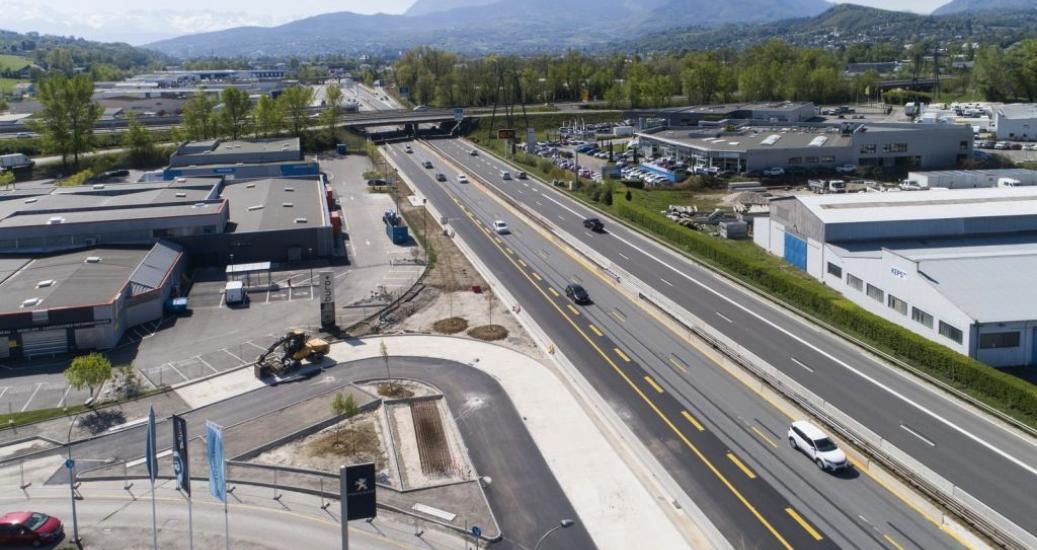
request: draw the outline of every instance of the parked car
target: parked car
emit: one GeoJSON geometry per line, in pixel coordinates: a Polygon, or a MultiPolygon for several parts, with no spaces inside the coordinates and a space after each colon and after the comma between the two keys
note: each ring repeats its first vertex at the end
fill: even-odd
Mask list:
{"type": "Polygon", "coordinates": [[[583,226],[588,229],[595,232],[600,232],[604,230],[604,224],[600,219],[596,218],[588,218],[583,221],[583,226]]]}
{"type": "Polygon", "coordinates": [[[64,535],[62,522],[58,518],[37,512],[22,511],[24,512],[12,512],[0,517],[0,544],[7,545],[25,545],[38,546],[54,544],[61,540],[64,535]]]}
{"type": "Polygon", "coordinates": [[[128,177],[130,174],[129,170],[125,169],[120,169],[116,170],[112,170],[105,172],[101,175],[101,178],[109,178],[128,177]]]}
{"type": "Polygon", "coordinates": [[[458,183],[465,184],[463,183],[468,183],[468,180],[465,174],[459,174],[457,180],[458,178],[458,183]]]}
{"type": "Polygon", "coordinates": [[[440,182],[445,182],[447,181],[447,177],[442,172],[438,172],[435,176],[436,180],[440,182]]]}
{"type": "Polygon", "coordinates": [[[835,171],[841,173],[851,173],[855,172],[857,168],[856,165],[847,163],[849,164],[843,164],[835,167],[835,171]]]}
{"type": "Polygon", "coordinates": [[[818,427],[807,421],[796,421],[791,424],[788,433],[788,439],[791,447],[804,453],[813,460],[820,469],[833,472],[838,470],[847,468],[851,466],[844,452],[818,427]]]}
{"type": "Polygon", "coordinates": [[[494,220],[492,225],[495,233],[503,235],[511,233],[507,224],[502,220],[494,220]]]}
{"type": "Polygon", "coordinates": [[[780,167],[773,167],[762,170],[763,176],[768,177],[779,177],[785,175],[785,170],[780,167]]]}
{"type": "Polygon", "coordinates": [[[433,167],[433,165],[431,161],[427,160],[425,160],[422,164],[423,167],[427,169],[432,169],[433,167]]]}
{"type": "Polygon", "coordinates": [[[387,181],[383,179],[370,179],[372,180],[367,180],[367,185],[370,186],[383,186],[388,185],[387,181]]]}
{"type": "Polygon", "coordinates": [[[587,304],[591,302],[589,295],[581,285],[577,284],[568,284],[565,289],[565,296],[576,304],[587,304]]]}

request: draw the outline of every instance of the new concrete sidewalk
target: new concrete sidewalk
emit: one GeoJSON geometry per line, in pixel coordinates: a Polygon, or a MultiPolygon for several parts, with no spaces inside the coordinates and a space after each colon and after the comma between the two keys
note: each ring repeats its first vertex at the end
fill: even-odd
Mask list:
{"type": "MultiPolygon", "coordinates": [[[[661,548],[669,549],[689,547],[689,543],[660,510],[652,496],[618,455],[570,390],[567,383],[548,367],[519,352],[493,344],[462,338],[420,335],[406,335],[363,339],[333,344],[329,356],[340,364],[362,359],[380,357],[380,346],[383,341],[390,355],[428,357],[466,363],[494,377],[505,390],[515,407],[525,420],[530,434],[599,549],[661,548]]],[[[694,548],[709,547],[707,541],[695,541],[694,548]]]]}

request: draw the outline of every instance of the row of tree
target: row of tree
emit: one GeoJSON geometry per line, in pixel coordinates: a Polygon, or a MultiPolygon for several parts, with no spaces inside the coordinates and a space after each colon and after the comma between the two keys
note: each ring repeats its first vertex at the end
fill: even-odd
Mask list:
{"type": "Polygon", "coordinates": [[[697,103],[731,100],[807,100],[823,103],[840,102],[863,96],[879,78],[876,73],[848,81],[842,77],[843,58],[838,54],[819,49],[793,47],[780,40],[774,40],[739,52],[726,50],[657,55],[649,59],[620,57],[594,57],[570,50],[565,56],[526,58],[492,56],[476,59],[461,59],[455,54],[427,47],[421,47],[405,52],[393,66],[393,78],[416,103],[446,107],[456,105],[488,105],[514,98],[516,103],[534,103],[604,99],[614,106],[639,107],[665,106],[677,94],[697,103]]]}
{"type": "Polygon", "coordinates": [[[996,46],[986,46],[977,51],[973,76],[975,88],[983,98],[993,101],[1005,101],[1022,100],[1030,102],[1037,102],[1037,39],[1027,39],[1006,50],[996,46]]]}
{"type": "MultiPolygon", "coordinates": [[[[266,137],[287,131],[297,137],[314,124],[313,117],[314,89],[307,86],[293,86],[285,89],[276,99],[263,95],[254,105],[247,92],[236,88],[225,88],[218,99],[199,92],[191,97],[182,108],[183,124],[181,138],[195,140],[225,137],[237,139],[249,136],[266,137]]],[[[324,108],[320,111],[317,123],[333,135],[343,116],[341,104],[344,96],[341,88],[336,82],[325,86],[324,108]]]]}

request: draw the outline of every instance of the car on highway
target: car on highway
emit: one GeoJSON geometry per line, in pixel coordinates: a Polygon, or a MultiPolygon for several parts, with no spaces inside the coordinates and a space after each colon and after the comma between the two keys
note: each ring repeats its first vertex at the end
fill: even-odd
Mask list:
{"type": "Polygon", "coordinates": [[[588,218],[583,220],[583,225],[585,228],[595,232],[600,232],[604,230],[604,224],[600,219],[596,218],[588,218]]]}
{"type": "Polygon", "coordinates": [[[436,172],[435,179],[440,182],[445,182],[447,181],[447,177],[441,172],[437,173],[436,172]]]}
{"type": "Polygon", "coordinates": [[[404,149],[406,153],[412,153],[413,151],[411,146],[410,145],[406,145],[404,149]]]}
{"type": "Polygon", "coordinates": [[[34,134],[30,132],[17,132],[15,135],[16,138],[30,138],[34,136],[34,134]]]}
{"type": "Polygon", "coordinates": [[[56,543],[62,539],[64,535],[62,522],[58,518],[37,512],[22,511],[24,512],[12,512],[0,517],[0,545],[16,545],[20,546],[27,545],[35,546],[50,545],[56,543]]]}
{"type": "Polygon", "coordinates": [[[570,284],[565,287],[565,296],[576,304],[589,304],[591,301],[589,295],[581,285],[577,284],[570,284]]]}
{"type": "Polygon", "coordinates": [[[460,182],[461,184],[468,183],[468,180],[465,174],[459,174],[457,179],[459,184],[460,182]]]}
{"type": "Polygon", "coordinates": [[[788,432],[788,439],[790,446],[794,449],[802,452],[812,459],[820,469],[834,472],[838,470],[849,468],[850,464],[844,452],[819,428],[810,422],[801,420],[792,423],[788,432]]]}
{"type": "Polygon", "coordinates": [[[421,112],[428,111],[428,107],[424,105],[419,105],[415,107],[414,106],[413,111],[417,112],[421,112]]]}
{"type": "Polygon", "coordinates": [[[507,224],[502,220],[494,220],[492,225],[495,233],[502,235],[509,234],[510,230],[507,224]]]}
{"type": "Polygon", "coordinates": [[[477,149],[474,148],[469,151],[469,155],[472,156],[478,156],[478,154],[479,154],[477,149]]]}
{"type": "Polygon", "coordinates": [[[510,180],[512,179],[511,175],[509,171],[501,171],[500,175],[503,180],[510,180]]]}
{"type": "Polygon", "coordinates": [[[527,173],[523,171],[520,171],[516,173],[516,175],[517,179],[521,180],[525,180],[529,178],[528,177],[527,173]]]}
{"type": "Polygon", "coordinates": [[[433,165],[431,161],[427,160],[423,161],[422,166],[427,169],[432,169],[433,165]]]}

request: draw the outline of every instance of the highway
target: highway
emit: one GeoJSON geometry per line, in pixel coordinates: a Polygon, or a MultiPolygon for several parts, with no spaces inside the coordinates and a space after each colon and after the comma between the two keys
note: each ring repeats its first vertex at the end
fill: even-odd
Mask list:
{"type": "MultiPolygon", "coordinates": [[[[457,183],[458,163],[450,164],[423,144],[407,155],[400,144],[382,148],[407,181],[434,205],[456,232],[552,339],[554,346],[574,364],[678,484],[736,548],[960,548],[953,538],[871,478],[854,470],[836,475],[825,473],[784,443],[789,419],[633,304],[505,207],[475,186],[457,183]],[[574,306],[560,292],[572,281],[585,285],[594,302],[591,306],[574,306]],[[506,221],[513,232],[500,237],[488,230],[497,219],[506,221]],[[437,170],[448,174],[449,182],[437,183],[432,177],[437,170]],[[419,164],[430,159],[435,167],[430,171],[419,164]]],[[[462,153],[466,173],[497,177],[498,169],[486,155],[469,158],[467,146],[462,153]]],[[[533,182],[511,181],[515,193],[536,201],[533,182]]],[[[553,215],[575,232],[582,232],[579,218],[570,213],[553,215]]],[[[449,149],[454,142],[434,142],[449,149]]],[[[535,207],[546,214],[544,203],[535,207]]]]}
{"type": "Polygon", "coordinates": [[[617,222],[608,223],[606,234],[583,232],[578,220],[598,214],[540,181],[530,180],[529,187],[499,179],[505,164],[488,154],[475,158],[469,156],[470,145],[459,141],[440,141],[433,144],[449,157],[494,184],[498,191],[552,219],[592,249],[651,286],[917,460],[1033,534],[1037,532],[1037,469],[1037,442],[968,408],[945,394],[891,366],[879,362],[838,337],[807,324],[617,222]]]}

